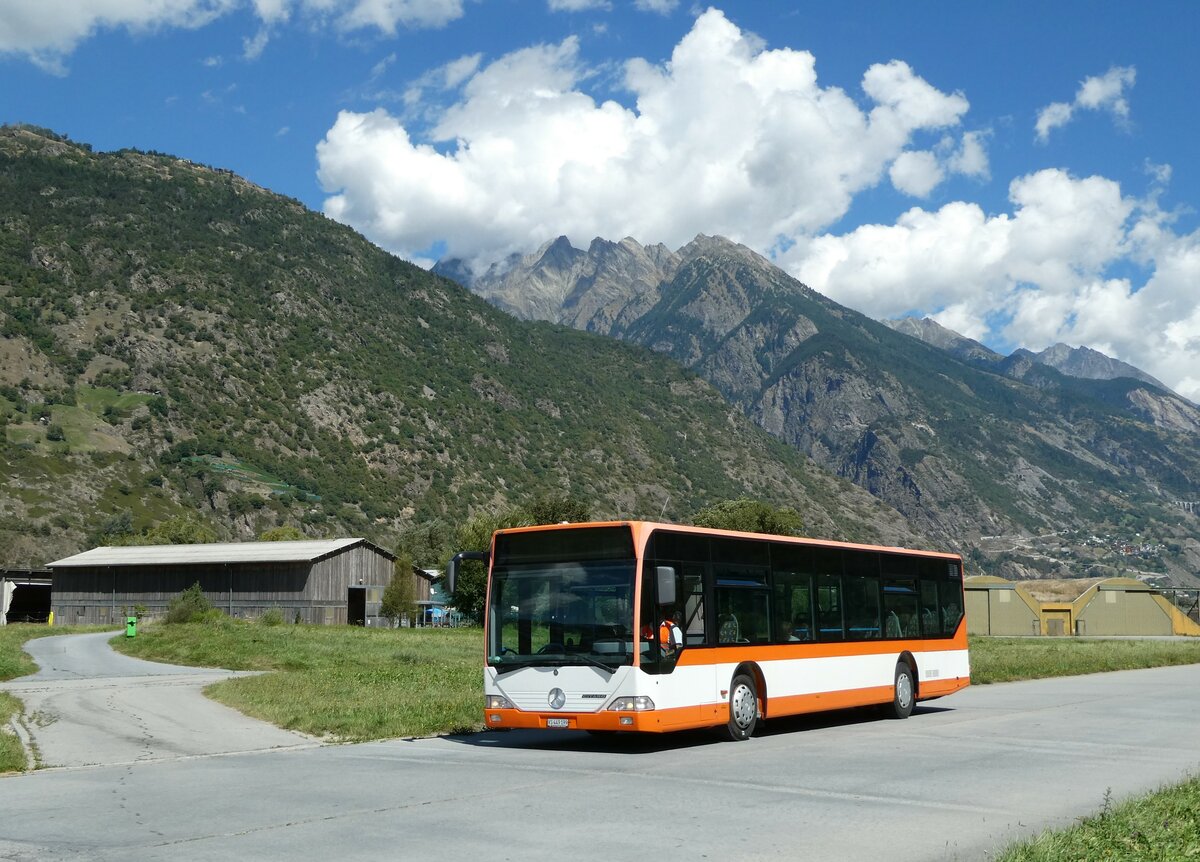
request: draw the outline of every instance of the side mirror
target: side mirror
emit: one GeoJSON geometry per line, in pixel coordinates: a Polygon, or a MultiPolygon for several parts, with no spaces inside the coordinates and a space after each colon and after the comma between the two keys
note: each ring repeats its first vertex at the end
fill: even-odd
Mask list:
{"type": "Polygon", "coordinates": [[[656,570],[658,601],[660,605],[674,604],[676,600],[676,573],[674,568],[669,566],[658,566],[656,570]]]}
{"type": "Polygon", "coordinates": [[[464,560],[476,560],[482,562],[486,568],[489,558],[489,554],[485,552],[471,552],[470,551],[457,553],[447,564],[446,577],[446,583],[447,591],[452,598],[456,588],[459,564],[464,560]]]}

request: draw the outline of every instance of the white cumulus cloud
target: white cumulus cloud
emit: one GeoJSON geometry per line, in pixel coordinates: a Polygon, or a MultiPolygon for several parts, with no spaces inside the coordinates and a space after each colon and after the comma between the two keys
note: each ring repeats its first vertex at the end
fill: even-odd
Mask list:
{"type": "MultiPolygon", "coordinates": [[[[464,80],[460,99],[444,111],[430,133],[420,137],[388,112],[342,113],[318,147],[319,179],[328,193],[326,213],[357,227],[381,245],[412,258],[443,242],[451,255],[488,262],[513,251],[527,250],[560,233],[585,243],[598,234],[683,244],[698,232],[719,233],[759,248],[825,227],[845,215],[856,194],[879,183],[917,136],[957,126],[969,106],[963,95],[941,93],[900,61],[870,67],[863,77],[864,105],[842,89],[818,85],[814,57],[806,51],[767,49],[758,38],[739,29],[718,10],[703,12],[663,65],[635,58],[625,64],[623,81],[633,106],[594,99],[583,87],[591,72],[582,66],[577,39],[520,50],[481,67],[464,80]]],[[[900,180],[917,189],[930,180],[913,163],[900,180]]]]}
{"type": "Polygon", "coordinates": [[[1104,75],[1088,77],[1081,84],[1072,103],[1058,102],[1052,103],[1039,111],[1035,127],[1037,141],[1045,142],[1052,130],[1067,125],[1073,118],[1076,111],[1081,109],[1109,112],[1120,123],[1127,122],[1130,111],[1126,91],[1133,87],[1136,79],[1136,69],[1132,67],[1112,67],[1104,75]]]}
{"type": "Polygon", "coordinates": [[[898,190],[913,197],[925,198],[944,179],[944,172],[935,155],[930,151],[902,152],[892,164],[889,173],[892,184],[898,190]]]}
{"type": "MultiPolygon", "coordinates": [[[[266,27],[279,24],[298,14],[345,31],[373,28],[390,36],[400,27],[415,28],[440,27],[463,15],[463,0],[85,0],[3,0],[0,4],[0,54],[21,54],[51,74],[66,75],[66,60],[78,44],[100,30],[121,29],[138,32],[164,28],[198,28],[239,9],[249,8],[266,27]]],[[[270,36],[264,28],[245,40],[244,53],[249,60],[258,57],[270,36]]]]}

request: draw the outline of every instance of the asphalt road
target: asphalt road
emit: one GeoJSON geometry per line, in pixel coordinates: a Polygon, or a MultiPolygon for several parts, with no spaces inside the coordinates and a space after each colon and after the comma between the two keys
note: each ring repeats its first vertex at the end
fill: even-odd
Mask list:
{"type": "Polygon", "coordinates": [[[1200,665],[973,688],[919,708],[908,721],[887,721],[859,711],[768,723],[764,734],[744,743],[716,743],[707,733],[604,741],[573,732],[518,732],[352,745],[316,746],[123,762],[118,765],[48,769],[0,780],[0,859],[143,860],[485,858],[491,860],[671,858],[854,860],[981,860],[1015,839],[1099,810],[1108,791],[1117,800],[1181,779],[1200,765],[1200,738],[1193,719],[1200,711],[1200,665]]]}
{"type": "Polygon", "coordinates": [[[210,683],[242,674],[235,671],[182,667],[139,660],[114,652],[107,644],[114,632],[33,639],[24,647],[39,666],[38,673],[0,684],[0,690],[8,691],[24,701],[26,717],[19,729],[37,752],[39,766],[106,765],[314,744],[312,740],[250,718],[206,698],[200,690],[210,683]]]}

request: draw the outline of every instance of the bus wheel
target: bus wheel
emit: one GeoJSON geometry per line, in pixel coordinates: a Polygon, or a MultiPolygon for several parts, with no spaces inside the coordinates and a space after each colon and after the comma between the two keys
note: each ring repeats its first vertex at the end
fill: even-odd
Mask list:
{"type": "Polygon", "coordinates": [[[893,692],[893,700],[890,711],[891,717],[898,719],[905,719],[911,714],[915,701],[915,690],[911,668],[906,662],[901,661],[896,664],[893,692]]]}
{"type": "Polygon", "coordinates": [[[757,724],[759,703],[755,682],[749,675],[739,674],[732,679],[729,700],[729,719],[725,729],[731,741],[747,740],[753,733],[757,724]]]}

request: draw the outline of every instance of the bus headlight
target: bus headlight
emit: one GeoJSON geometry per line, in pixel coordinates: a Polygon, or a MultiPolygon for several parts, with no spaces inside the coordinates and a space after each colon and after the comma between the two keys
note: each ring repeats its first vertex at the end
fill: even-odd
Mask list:
{"type": "Polygon", "coordinates": [[[509,699],[500,695],[486,695],[485,700],[486,704],[485,709],[513,709],[514,707],[509,699]]]}
{"type": "Polygon", "coordinates": [[[655,705],[652,699],[646,696],[637,696],[635,697],[618,697],[608,707],[608,711],[650,711],[655,709],[655,705]]]}

